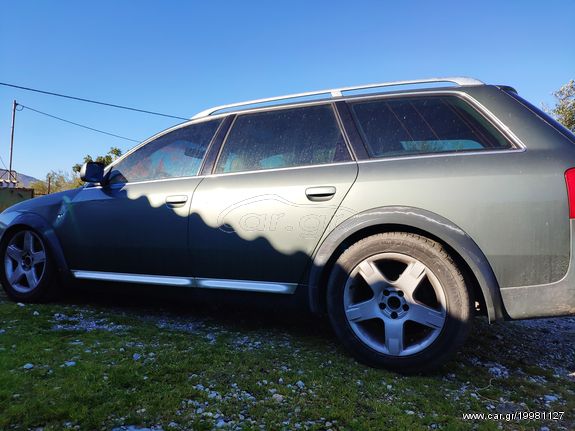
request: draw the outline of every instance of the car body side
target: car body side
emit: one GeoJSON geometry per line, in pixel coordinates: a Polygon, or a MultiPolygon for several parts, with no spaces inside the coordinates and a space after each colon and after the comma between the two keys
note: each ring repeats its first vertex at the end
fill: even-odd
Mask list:
{"type": "MultiPolygon", "coordinates": [[[[567,136],[545,123],[544,119],[509,95],[508,91],[495,86],[472,86],[352,97],[343,101],[430,94],[461,97],[486,116],[513,145],[512,149],[454,153],[443,153],[375,159],[370,159],[353,122],[343,121],[343,132],[355,158],[357,172],[348,191],[338,198],[337,208],[319,238],[315,248],[306,250],[310,266],[299,283],[298,289],[308,289],[310,306],[313,311],[323,311],[326,279],[335,259],[352,242],[371,233],[399,230],[427,235],[446,245],[467,270],[469,281],[477,287],[490,320],[551,316],[575,313],[574,254],[571,249],[574,243],[564,176],[567,169],[575,166],[575,145],[567,136]]],[[[46,237],[62,274],[69,275],[69,268],[57,234],[62,214],[83,189],[78,189],[15,205],[0,215],[0,234],[23,225],[30,226],[46,237]]],[[[350,116],[339,100],[337,109],[341,119],[350,116]]],[[[218,178],[205,171],[205,178],[197,177],[196,187],[209,177],[218,178]]],[[[212,147],[205,157],[214,161],[212,147]]],[[[261,174],[273,183],[268,170],[261,174]]],[[[260,232],[260,236],[266,239],[267,232],[260,232]]]]}

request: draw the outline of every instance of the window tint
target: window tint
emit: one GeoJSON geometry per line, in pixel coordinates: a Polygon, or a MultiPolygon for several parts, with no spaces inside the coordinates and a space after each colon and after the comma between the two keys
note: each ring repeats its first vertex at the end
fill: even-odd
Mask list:
{"type": "Polygon", "coordinates": [[[329,163],[350,160],[350,156],[342,136],[331,105],[321,105],[301,108],[278,110],[260,113],[241,115],[237,117],[221,152],[215,172],[224,173],[329,163]]]}
{"type": "Polygon", "coordinates": [[[181,128],[168,133],[145,145],[126,157],[114,166],[110,174],[110,183],[122,183],[192,176],[197,174],[204,155],[211,140],[215,134],[221,120],[200,123],[181,128]]]}
{"type": "Polygon", "coordinates": [[[444,152],[473,151],[488,149],[502,149],[511,148],[510,143],[481,115],[466,102],[455,96],[433,96],[429,97],[414,97],[398,99],[389,99],[355,103],[350,105],[371,157],[399,156],[413,154],[444,152]]]}

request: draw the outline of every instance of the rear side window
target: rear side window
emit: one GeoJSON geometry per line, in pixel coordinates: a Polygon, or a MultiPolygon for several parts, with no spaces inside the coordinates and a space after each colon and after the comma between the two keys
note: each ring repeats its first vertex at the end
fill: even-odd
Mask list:
{"type": "Polygon", "coordinates": [[[417,154],[507,149],[512,148],[508,140],[488,121],[465,101],[455,96],[430,96],[380,100],[352,103],[351,109],[371,157],[388,157],[417,154]]]}
{"type": "Polygon", "coordinates": [[[225,173],[280,168],[347,161],[351,159],[331,105],[321,105],[308,107],[277,110],[259,113],[241,115],[237,117],[223,147],[215,169],[215,173],[225,173]]]}
{"type": "Polygon", "coordinates": [[[167,133],[141,147],[114,165],[110,174],[109,183],[124,183],[193,176],[197,175],[201,163],[208,146],[216,132],[221,119],[194,124],[167,133]]]}

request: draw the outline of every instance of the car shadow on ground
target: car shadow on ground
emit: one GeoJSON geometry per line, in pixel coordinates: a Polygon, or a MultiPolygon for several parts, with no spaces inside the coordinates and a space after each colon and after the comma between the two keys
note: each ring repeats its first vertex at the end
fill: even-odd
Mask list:
{"type": "Polygon", "coordinates": [[[264,328],[269,331],[286,333],[292,336],[316,337],[336,343],[337,341],[326,316],[313,314],[309,311],[300,295],[282,295],[226,291],[213,291],[198,289],[187,289],[159,286],[147,286],[101,283],[85,283],[67,289],[58,302],[66,305],[95,307],[109,311],[117,311],[141,317],[167,317],[181,321],[193,321],[204,320],[239,331],[245,330],[252,331],[264,328]]]}
{"type": "MultiPolygon", "coordinates": [[[[315,339],[319,343],[329,343],[340,351],[338,342],[327,317],[310,313],[300,297],[255,293],[173,288],[117,284],[92,283],[67,289],[59,302],[66,305],[95,308],[107,312],[115,311],[134,316],[155,319],[171,319],[183,322],[207,321],[217,326],[248,334],[264,330],[271,333],[282,333],[298,339],[315,339]]],[[[470,336],[458,356],[433,374],[442,375],[452,367],[454,360],[481,366],[485,364],[489,367],[498,362],[512,363],[518,367],[538,365],[551,370],[562,370],[561,375],[575,370],[575,360],[571,345],[575,338],[575,318],[542,319],[520,322],[500,322],[489,325],[485,317],[479,316],[474,319],[470,336]],[[520,338],[522,343],[509,343],[520,338]],[[547,339],[543,345],[541,339],[547,339]]]]}
{"type": "MultiPolygon", "coordinates": [[[[168,317],[180,321],[206,321],[238,331],[254,331],[263,329],[273,332],[285,333],[297,338],[304,337],[315,337],[319,340],[339,345],[327,316],[314,314],[307,310],[304,298],[298,296],[196,289],[185,289],[173,287],[98,283],[83,283],[79,286],[67,288],[58,302],[64,305],[95,308],[105,311],[116,311],[139,317],[162,318],[168,317]]],[[[488,323],[484,316],[478,316],[474,320],[470,336],[463,348],[464,356],[476,356],[486,361],[496,361],[507,352],[513,352],[519,364],[533,362],[534,356],[541,362],[558,367],[562,361],[569,360],[569,347],[575,339],[575,318],[538,319],[526,321],[488,323]],[[520,336],[521,342],[508,345],[509,340],[520,336]],[[543,345],[541,339],[547,340],[543,345]],[[488,344],[491,348],[485,349],[488,344]]]]}

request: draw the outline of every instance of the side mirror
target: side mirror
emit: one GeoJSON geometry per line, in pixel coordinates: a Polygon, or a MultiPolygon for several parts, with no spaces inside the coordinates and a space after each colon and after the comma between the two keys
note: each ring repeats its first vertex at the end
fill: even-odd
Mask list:
{"type": "Polygon", "coordinates": [[[92,162],[86,162],[82,167],[80,171],[80,177],[82,181],[92,183],[102,183],[104,176],[104,166],[102,163],[92,162]]]}

